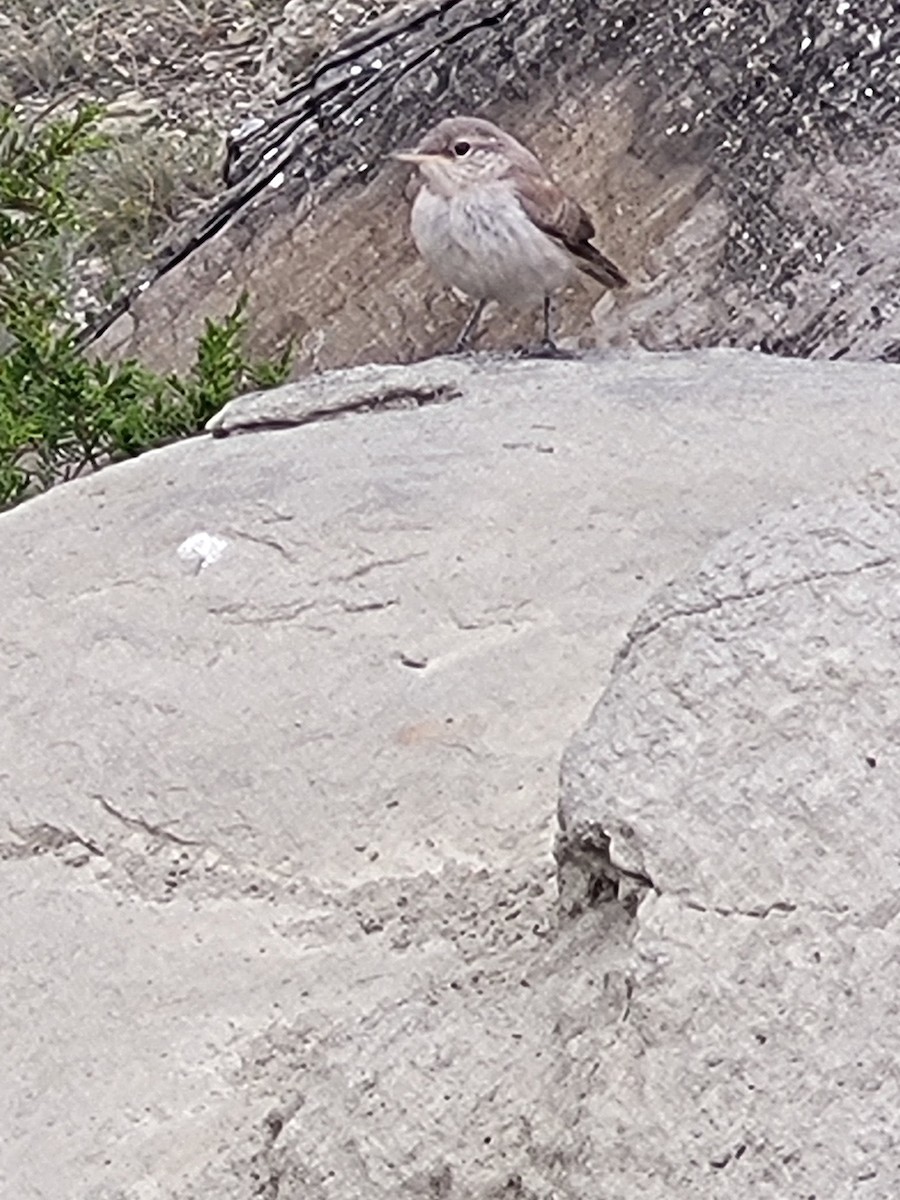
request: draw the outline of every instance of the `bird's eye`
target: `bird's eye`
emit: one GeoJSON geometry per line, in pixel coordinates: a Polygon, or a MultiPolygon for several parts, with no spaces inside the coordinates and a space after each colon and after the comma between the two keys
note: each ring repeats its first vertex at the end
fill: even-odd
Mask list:
{"type": "Polygon", "coordinates": [[[469,143],[464,141],[460,141],[454,144],[453,149],[454,154],[458,157],[463,157],[468,154],[471,148],[469,143]]]}

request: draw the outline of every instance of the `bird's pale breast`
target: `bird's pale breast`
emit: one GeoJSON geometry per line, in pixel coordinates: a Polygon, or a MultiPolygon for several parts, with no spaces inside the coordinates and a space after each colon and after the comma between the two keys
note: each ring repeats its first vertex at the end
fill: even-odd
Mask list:
{"type": "Polygon", "coordinates": [[[439,195],[423,185],[415,199],[411,217],[412,236],[421,255],[444,283],[459,289],[474,299],[495,299],[511,305],[528,305],[560,289],[574,274],[574,266],[568,253],[533,224],[523,211],[511,187],[499,182],[469,189],[450,197],[439,195]]]}

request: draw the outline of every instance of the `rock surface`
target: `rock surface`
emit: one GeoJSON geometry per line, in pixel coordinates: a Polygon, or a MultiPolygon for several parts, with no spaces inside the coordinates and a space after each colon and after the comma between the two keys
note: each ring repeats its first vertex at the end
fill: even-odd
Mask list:
{"type": "MultiPolygon", "coordinates": [[[[656,1171],[661,1147],[668,1164],[682,1164],[674,1192],[649,1185],[641,1194],[761,1196],[895,1196],[900,1190],[900,1152],[897,995],[900,981],[900,823],[897,811],[900,695],[895,639],[900,611],[900,497],[891,491],[880,497],[803,504],[722,540],[697,571],[660,593],[638,618],[616,663],[611,684],[563,761],[560,858],[587,903],[607,886],[639,890],[631,1017],[645,1048],[640,1068],[617,1093],[621,1112],[631,1113],[649,1091],[666,1126],[644,1145],[628,1142],[638,1170],[656,1171]],[[718,1170],[720,1187],[698,1179],[718,1170]]],[[[587,1119],[595,1131],[603,1128],[603,1105],[595,1103],[587,1119]]],[[[613,1177],[637,1181],[614,1166],[613,1177]]]]}
{"type": "Polygon", "coordinates": [[[893,648],[900,598],[897,588],[900,528],[895,496],[881,507],[856,498],[802,506],[722,541],[696,574],[667,588],[644,609],[615,665],[614,677],[586,731],[570,750],[564,767],[568,785],[559,809],[566,841],[577,847],[602,846],[612,881],[623,874],[704,911],[762,916],[808,906],[864,919],[891,897],[900,877],[887,863],[900,861],[900,822],[893,823],[887,798],[897,781],[893,745],[900,720],[900,697],[893,648]],[[676,807],[684,828],[674,839],[664,820],[676,807]]]}
{"type": "MultiPolygon", "coordinates": [[[[897,1196],[885,1163],[897,1101],[890,996],[895,996],[890,812],[879,789],[890,771],[892,509],[847,499],[725,547],[724,564],[646,608],[658,588],[759,512],[892,473],[900,447],[892,366],[789,362],[730,350],[547,363],[477,359],[345,372],[230,405],[216,432],[55,490],[2,517],[0,765],[6,812],[0,863],[5,1127],[0,1170],[4,1193],[43,1200],[245,1200],[291,1196],[587,1196],[764,1196],[897,1196]],[[668,808],[646,779],[641,822],[630,808],[643,774],[615,810],[601,779],[587,791],[585,755],[567,759],[564,873],[575,886],[603,827],[616,831],[614,860],[637,873],[638,918],[613,903],[559,924],[552,854],[559,754],[594,702],[629,627],[637,631],[611,682],[633,714],[620,740],[642,753],[641,687],[648,719],[662,713],[671,655],[696,644],[696,707],[709,706],[710,787],[691,790],[690,712],[673,691],[669,780],[696,807],[668,808]],[[796,639],[758,703],[784,695],[783,724],[745,754],[760,823],[751,827],[722,738],[750,692],[704,698],[740,670],[739,645],[763,665],[783,651],[789,615],[796,639]],[[804,726],[789,685],[804,665],[834,749],[807,732],[797,761],[775,736],[804,726]],[[743,588],[759,597],[721,605],[733,659],[715,642],[715,600],[743,588]],[[793,807],[779,822],[773,795],[779,746],[793,807]],[[834,669],[834,704],[825,709],[828,664],[834,669]],[[709,863],[735,857],[722,880],[709,863]]],[[[580,745],[602,746],[603,705],[580,745]]]]}

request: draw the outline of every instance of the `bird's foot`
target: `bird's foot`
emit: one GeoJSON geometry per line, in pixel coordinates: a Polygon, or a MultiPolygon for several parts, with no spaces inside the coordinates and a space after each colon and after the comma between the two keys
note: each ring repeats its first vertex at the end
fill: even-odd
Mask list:
{"type": "Polygon", "coordinates": [[[513,353],[518,357],[523,358],[569,360],[575,359],[577,355],[570,351],[560,348],[552,340],[543,340],[536,345],[515,347],[513,353]]]}

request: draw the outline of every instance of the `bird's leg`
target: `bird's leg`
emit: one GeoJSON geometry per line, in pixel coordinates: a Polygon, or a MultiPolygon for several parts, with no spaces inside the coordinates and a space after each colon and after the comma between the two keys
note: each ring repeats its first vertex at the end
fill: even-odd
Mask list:
{"type": "Polygon", "coordinates": [[[543,333],[541,345],[544,350],[552,353],[556,351],[556,346],[552,336],[552,320],[553,314],[552,299],[550,295],[545,295],[543,299],[543,333]]]}
{"type": "Polygon", "coordinates": [[[550,295],[545,295],[543,301],[543,335],[540,344],[535,348],[522,351],[523,357],[536,358],[548,358],[569,359],[576,357],[571,353],[557,347],[552,335],[553,302],[550,295]]]}
{"type": "Polygon", "coordinates": [[[455,342],[454,351],[458,353],[469,349],[472,335],[479,321],[487,302],[486,299],[480,299],[467,319],[455,342]]]}

